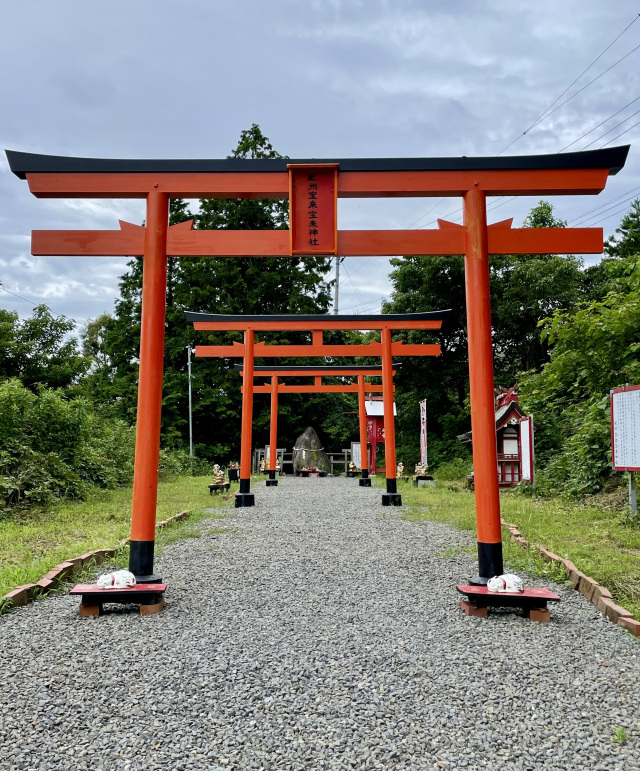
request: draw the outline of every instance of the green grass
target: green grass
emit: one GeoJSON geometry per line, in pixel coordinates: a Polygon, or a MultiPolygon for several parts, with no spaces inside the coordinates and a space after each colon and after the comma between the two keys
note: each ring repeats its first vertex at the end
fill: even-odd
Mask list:
{"type": "MultiPolygon", "coordinates": [[[[13,519],[0,521],[0,597],[20,585],[35,582],[54,566],[65,560],[99,548],[115,548],[121,540],[129,535],[132,491],[130,487],[107,491],[95,491],[87,501],[58,504],[45,511],[22,512],[13,519]]],[[[172,480],[160,483],[158,490],[157,521],[163,520],[186,509],[194,512],[187,520],[167,527],[160,533],[157,541],[159,548],[174,540],[196,534],[196,522],[216,515],[203,513],[203,508],[220,507],[230,503],[219,496],[209,496],[207,485],[210,481],[208,477],[178,477],[172,480]]],[[[118,564],[125,568],[128,550],[124,548],[116,559],[118,564]]]]}
{"type": "MultiPolygon", "coordinates": [[[[630,523],[623,513],[589,506],[570,505],[556,499],[546,500],[526,498],[510,492],[501,494],[501,513],[505,520],[516,525],[526,540],[536,547],[543,545],[560,556],[572,560],[580,570],[608,588],[616,601],[640,619],[640,528],[630,523]]],[[[473,493],[464,490],[461,484],[439,482],[435,488],[415,488],[407,484],[399,484],[398,489],[402,494],[404,504],[409,507],[406,518],[413,521],[432,520],[448,523],[457,528],[475,532],[475,501],[473,493]]],[[[544,562],[535,550],[526,551],[509,541],[509,531],[503,530],[505,563],[514,571],[524,570],[559,581],[565,581],[564,571],[555,565],[544,562]]]]}

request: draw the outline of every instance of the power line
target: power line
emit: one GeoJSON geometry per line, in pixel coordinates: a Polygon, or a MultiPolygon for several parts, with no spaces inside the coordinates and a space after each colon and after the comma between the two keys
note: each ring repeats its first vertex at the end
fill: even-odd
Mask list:
{"type": "MultiPolygon", "coordinates": [[[[605,136],[618,128],[631,118],[640,113],[640,109],[639,109],[614,126],[606,132],[595,139],[581,149],[585,150],[591,146],[605,137],[605,136]]],[[[616,138],[623,134],[618,134],[616,138]]],[[[608,141],[614,141],[613,140],[608,141]]]]}
{"type": "MultiPolygon", "coordinates": [[[[559,154],[588,135],[603,125],[631,105],[640,99],[640,95],[630,102],[608,117],[596,126],[590,129],[579,137],[558,151],[559,154]]],[[[587,145],[583,150],[591,145],[587,145]]],[[[601,136],[605,136],[605,134],[601,136]]]]}
{"type": "Polygon", "coordinates": [[[35,307],[39,304],[33,302],[30,300],[12,292],[8,291],[3,285],[1,281],[0,283],[0,289],[6,293],[11,295],[28,303],[35,307]]]}
{"type": "Polygon", "coordinates": [[[640,190],[640,186],[637,187],[630,189],[586,212],[569,221],[569,225],[575,223],[591,214],[596,213],[603,209],[607,208],[620,199],[630,196],[630,197],[635,199],[636,195],[631,195],[640,190]]]}
{"type": "Polygon", "coordinates": [[[537,125],[574,98],[580,93],[595,82],[614,67],[629,56],[640,47],[640,45],[633,49],[592,80],[555,108],[554,107],[557,103],[578,81],[614,44],[640,17],[638,13],[636,16],[596,58],[580,74],[538,117],[529,127],[498,153],[499,156],[508,149],[537,125]]]}
{"type": "Polygon", "coordinates": [[[631,126],[627,129],[606,142],[598,149],[602,149],[604,147],[622,136],[627,133],[640,124],[640,120],[631,126]]]}

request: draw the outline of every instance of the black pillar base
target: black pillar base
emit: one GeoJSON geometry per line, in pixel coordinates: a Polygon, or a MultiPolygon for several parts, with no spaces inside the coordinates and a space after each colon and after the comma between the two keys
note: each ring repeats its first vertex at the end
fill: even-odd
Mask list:
{"type": "Polygon", "coordinates": [[[266,480],[266,485],[267,487],[278,486],[278,480],[274,478],[271,478],[266,480]]]}
{"type": "Polygon", "coordinates": [[[255,505],[255,497],[253,493],[240,493],[240,492],[235,495],[235,508],[244,507],[250,507],[255,505]]]}
{"type": "Polygon", "coordinates": [[[154,545],[155,541],[130,541],[129,570],[135,577],[137,583],[161,583],[163,578],[153,573],[154,545]]]}
{"type": "Polygon", "coordinates": [[[401,494],[393,492],[395,493],[382,493],[382,506],[402,506],[402,499],[401,494]]]}
{"type": "Polygon", "coordinates": [[[359,486],[364,487],[371,487],[371,478],[367,477],[365,477],[359,479],[359,486]]]}
{"type": "Polygon", "coordinates": [[[478,561],[479,575],[472,577],[469,581],[470,585],[485,586],[490,578],[503,574],[503,568],[502,542],[494,543],[486,543],[478,542],[478,561]]]}

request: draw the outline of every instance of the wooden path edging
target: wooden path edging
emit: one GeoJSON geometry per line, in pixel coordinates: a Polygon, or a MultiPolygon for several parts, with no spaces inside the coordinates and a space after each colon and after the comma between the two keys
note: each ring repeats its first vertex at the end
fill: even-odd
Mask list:
{"type": "MultiPolygon", "coordinates": [[[[95,550],[63,562],[55,566],[49,571],[37,582],[20,586],[11,591],[0,598],[0,610],[8,605],[9,608],[23,606],[32,601],[47,594],[57,588],[61,582],[82,571],[85,566],[91,563],[97,566],[116,555],[118,551],[129,543],[130,537],[121,540],[117,548],[95,550]]],[[[156,530],[161,530],[168,525],[186,518],[190,512],[186,510],[156,524],[156,530]]]]}
{"type": "MultiPolygon", "coordinates": [[[[577,590],[601,612],[604,616],[636,637],[640,637],[640,621],[633,618],[633,614],[624,608],[614,603],[610,591],[592,578],[587,576],[575,566],[571,560],[562,558],[543,546],[537,548],[541,556],[546,562],[561,564],[573,589],[577,590]]],[[[522,535],[517,526],[508,523],[501,517],[501,524],[509,530],[511,541],[518,544],[524,549],[536,549],[522,535]]]]}

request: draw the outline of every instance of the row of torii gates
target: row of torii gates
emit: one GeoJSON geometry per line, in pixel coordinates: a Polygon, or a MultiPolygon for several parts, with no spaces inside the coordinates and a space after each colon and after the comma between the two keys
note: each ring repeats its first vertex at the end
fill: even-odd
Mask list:
{"type": "MultiPolygon", "coordinates": [[[[535,196],[598,194],[604,189],[608,177],[623,168],[630,146],[600,150],[564,154],[477,158],[396,158],[319,160],[257,159],[191,160],[128,160],[72,158],[7,151],[9,165],[37,197],[72,198],[145,198],[147,209],[144,227],[122,222],[116,231],[32,231],[32,255],[143,256],[142,316],[135,463],[131,533],[130,570],[143,582],[156,580],[153,569],[164,350],[167,256],[262,256],[325,255],[368,256],[423,255],[464,255],[472,432],[473,436],[479,572],[472,582],[481,583],[503,571],[494,409],[494,391],[488,254],[603,253],[602,228],[513,229],[509,220],[487,226],[486,201],[487,196],[535,196]],[[373,197],[462,197],[464,225],[439,221],[437,230],[337,230],[337,198],[369,198],[373,197]],[[290,199],[290,229],[269,231],[193,230],[190,222],[169,227],[169,199],[173,198],[245,198],[290,199]]],[[[254,341],[255,329],[247,319],[244,347],[263,351],[254,341]]],[[[380,328],[389,346],[391,328],[380,328]]],[[[251,382],[245,356],[245,384],[251,382]]]]}

